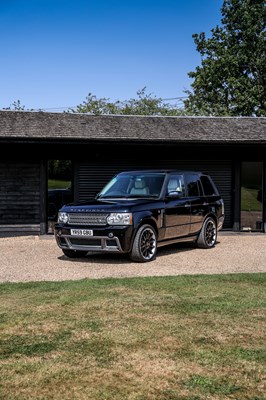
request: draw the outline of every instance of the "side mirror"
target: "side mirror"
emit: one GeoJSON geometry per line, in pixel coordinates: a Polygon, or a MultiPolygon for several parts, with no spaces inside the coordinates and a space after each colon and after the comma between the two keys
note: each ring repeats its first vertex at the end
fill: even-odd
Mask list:
{"type": "Polygon", "coordinates": [[[175,198],[179,199],[179,198],[183,197],[181,192],[175,191],[169,191],[166,195],[167,198],[175,198]]]}

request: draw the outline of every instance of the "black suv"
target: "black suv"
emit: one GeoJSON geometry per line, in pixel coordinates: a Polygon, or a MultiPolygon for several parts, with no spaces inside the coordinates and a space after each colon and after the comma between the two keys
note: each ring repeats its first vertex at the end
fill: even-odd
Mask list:
{"type": "Polygon", "coordinates": [[[128,253],[132,260],[138,262],[145,262],[153,260],[156,256],[157,247],[177,242],[194,241],[201,248],[211,248],[215,245],[217,238],[217,232],[222,228],[224,219],[224,204],[210,176],[201,172],[169,170],[142,170],[118,173],[102,190],[95,199],[80,203],[64,205],[60,210],[54,232],[57,243],[65,255],[71,258],[84,257],[89,252],[113,252],[128,253]]]}

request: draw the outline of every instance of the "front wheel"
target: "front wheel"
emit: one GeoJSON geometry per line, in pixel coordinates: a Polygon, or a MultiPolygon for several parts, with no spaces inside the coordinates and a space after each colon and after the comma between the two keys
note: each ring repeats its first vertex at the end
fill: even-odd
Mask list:
{"type": "Polygon", "coordinates": [[[74,250],[62,249],[63,252],[65,256],[67,256],[69,258],[82,258],[86,256],[87,254],[87,252],[85,251],[74,250]]]}
{"type": "Polygon", "coordinates": [[[145,262],[154,260],[156,256],[157,248],[157,236],[155,231],[153,227],[147,224],[140,226],[137,232],[133,243],[132,250],[130,254],[130,258],[134,261],[139,262],[145,262]]]}
{"type": "Polygon", "coordinates": [[[204,221],[204,222],[200,233],[197,242],[198,247],[203,248],[211,248],[215,245],[217,238],[217,226],[213,218],[209,217],[204,221]]]}

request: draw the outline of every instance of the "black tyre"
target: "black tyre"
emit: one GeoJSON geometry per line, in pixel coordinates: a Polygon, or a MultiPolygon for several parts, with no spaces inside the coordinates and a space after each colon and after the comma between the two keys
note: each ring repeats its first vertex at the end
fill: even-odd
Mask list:
{"type": "Polygon", "coordinates": [[[74,250],[62,249],[63,252],[65,256],[67,256],[69,258],[84,258],[87,254],[87,252],[83,251],[74,250]]]}
{"type": "Polygon", "coordinates": [[[211,248],[215,245],[217,238],[217,226],[213,218],[209,217],[204,221],[204,223],[200,233],[197,242],[197,246],[201,248],[211,248]]]}
{"type": "Polygon", "coordinates": [[[156,256],[157,248],[157,236],[155,231],[153,227],[147,224],[141,226],[137,232],[133,243],[132,250],[130,254],[130,258],[134,261],[139,262],[146,262],[154,260],[156,256]]]}

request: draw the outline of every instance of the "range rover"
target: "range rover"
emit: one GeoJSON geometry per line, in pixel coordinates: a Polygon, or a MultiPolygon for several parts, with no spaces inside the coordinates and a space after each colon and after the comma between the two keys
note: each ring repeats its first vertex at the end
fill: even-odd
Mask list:
{"type": "Polygon", "coordinates": [[[57,244],[66,256],[72,258],[86,257],[91,252],[126,253],[134,262],[147,262],[155,259],[158,247],[178,242],[193,242],[199,247],[208,249],[213,247],[217,241],[217,232],[222,229],[224,218],[224,203],[211,177],[207,174],[196,171],[170,170],[140,170],[122,172],[113,177],[95,198],[84,202],[66,204],[59,210],[57,223],[54,228],[54,233],[57,244]]]}

